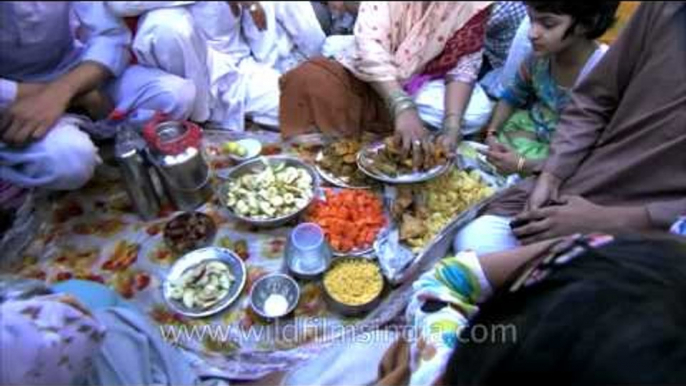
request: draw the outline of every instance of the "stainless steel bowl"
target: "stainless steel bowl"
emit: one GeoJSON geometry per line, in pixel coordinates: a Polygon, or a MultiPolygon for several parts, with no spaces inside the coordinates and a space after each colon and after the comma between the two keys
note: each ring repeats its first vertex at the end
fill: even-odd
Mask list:
{"type": "Polygon", "coordinates": [[[288,156],[263,156],[245,162],[232,168],[226,172],[218,176],[222,180],[229,181],[250,173],[259,173],[266,167],[265,163],[271,166],[277,165],[284,162],[286,166],[291,166],[304,169],[311,177],[313,182],[311,198],[306,206],[287,215],[264,220],[243,216],[236,213],[227,205],[227,196],[228,184],[225,182],[221,182],[217,190],[217,194],[222,205],[232,217],[250,224],[261,227],[278,227],[288,222],[297,217],[307,209],[314,200],[319,187],[319,176],[311,166],[296,158],[288,156]]]}
{"type": "Polygon", "coordinates": [[[267,320],[272,320],[283,317],[291,313],[298,304],[300,296],[300,288],[297,282],[289,276],[281,273],[276,273],[265,276],[259,279],[253,284],[250,294],[250,304],[252,309],[261,317],[267,320]],[[265,307],[267,300],[271,294],[277,294],[281,295],[286,299],[288,306],[285,312],[277,315],[271,315],[266,312],[265,307]]]}
{"type": "Polygon", "coordinates": [[[183,315],[191,317],[206,317],[222,311],[231,305],[240,295],[247,279],[247,274],[245,266],[242,260],[233,252],[227,249],[214,247],[206,247],[188,253],[177,260],[171,268],[163,284],[162,290],[164,299],[169,306],[175,311],[183,315]],[[178,281],[182,274],[200,264],[209,262],[212,261],[218,261],[226,264],[235,279],[231,284],[228,294],[221,301],[209,308],[203,309],[188,308],[181,302],[172,299],[170,295],[170,287],[172,282],[178,281]]]}
{"type": "Polygon", "coordinates": [[[322,286],[325,300],[331,310],[345,316],[359,316],[367,313],[376,308],[380,303],[386,290],[386,284],[382,272],[377,262],[368,259],[351,257],[349,258],[339,258],[334,260],[329,269],[324,275],[325,278],[329,270],[333,269],[336,265],[348,260],[363,259],[375,265],[379,270],[380,279],[382,280],[382,289],[372,300],[364,304],[356,305],[352,305],[340,302],[333,297],[326,286],[323,279],[321,285],[322,286]]]}

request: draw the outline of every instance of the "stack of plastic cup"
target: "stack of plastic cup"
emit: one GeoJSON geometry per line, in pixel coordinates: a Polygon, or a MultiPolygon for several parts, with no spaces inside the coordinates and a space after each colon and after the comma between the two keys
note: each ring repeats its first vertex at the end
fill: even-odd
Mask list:
{"type": "Polygon", "coordinates": [[[325,239],[323,229],[315,223],[304,223],[297,226],[292,232],[290,236],[288,253],[289,265],[295,272],[303,274],[317,274],[323,272],[327,267],[330,261],[332,253],[325,239]]]}

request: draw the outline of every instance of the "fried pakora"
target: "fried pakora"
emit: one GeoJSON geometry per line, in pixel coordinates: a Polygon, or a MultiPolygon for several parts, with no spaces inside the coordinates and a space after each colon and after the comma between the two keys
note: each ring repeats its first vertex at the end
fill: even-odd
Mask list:
{"type": "MultiPolygon", "coordinates": [[[[384,146],[371,157],[372,165],[376,169],[383,174],[393,177],[406,174],[410,174],[414,172],[413,162],[411,153],[404,155],[402,149],[393,137],[387,137],[384,141],[384,146]]],[[[421,172],[428,171],[440,165],[445,164],[448,160],[448,153],[444,147],[439,143],[431,143],[429,152],[424,152],[423,157],[416,169],[421,172]]]]}
{"type": "Polygon", "coordinates": [[[346,184],[353,186],[367,186],[373,184],[373,181],[368,178],[357,166],[357,154],[361,148],[361,143],[356,140],[345,139],[334,142],[324,148],[322,152],[322,156],[317,162],[320,168],[334,176],[342,181],[346,184]]]}

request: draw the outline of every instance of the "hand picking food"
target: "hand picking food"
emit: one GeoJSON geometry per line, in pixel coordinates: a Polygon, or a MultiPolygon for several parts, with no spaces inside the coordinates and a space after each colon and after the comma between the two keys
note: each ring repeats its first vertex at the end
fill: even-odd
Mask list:
{"type": "Polygon", "coordinates": [[[170,282],[169,291],[169,297],[174,300],[180,302],[186,307],[192,309],[207,309],[217,304],[229,294],[229,290],[231,285],[235,280],[227,265],[219,261],[210,261],[201,263],[194,267],[189,269],[181,275],[177,281],[170,282]]]}
{"type": "Polygon", "coordinates": [[[350,252],[370,248],[376,239],[379,232],[386,224],[382,199],[372,192],[364,190],[343,189],[337,192],[328,188],[325,192],[325,199],[316,201],[308,212],[308,219],[322,227],[326,238],[332,248],[338,252],[350,252]]]}
{"type": "Polygon", "coordinates": [[[228,182],[228,188],[226,194],[226,205],[238,215],[258,220],[264,220],[282,217],[296,212],[306,207],[314,196],[314,182],[311,175],[304,169],[279,163],[275,166],[267,165],[263,171],[256,173],[249,173],[239,177],[235,180],[228,182]]]}
{"type": "MultiPolygon", "coordinates": [[[[371,166],[382,174],[393,177],[408,174],[415,172],[411,153],[403,154],[402,148],[397,143],[393,137],[389,137],[384,140],[384,146],[378,151],[371,155],[371,166]]],[[[426,172],[438,166],[448,163],[448,153],[439,142],[430,144],[430,151],[424,153],[422,158],[416,168],[420,172],[426,172]]]]}

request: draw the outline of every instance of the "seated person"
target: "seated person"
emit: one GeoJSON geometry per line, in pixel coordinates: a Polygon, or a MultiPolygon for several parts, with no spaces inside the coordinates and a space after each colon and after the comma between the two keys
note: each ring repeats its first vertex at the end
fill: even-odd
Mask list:
{"type": "Polygon", "coordinates": [[[549,2],[526,2],[532,21],[529,34],[534,50],[532,55],[525,59],[514,79],[513,83],[507,86],[498,103],[488,129],[489,159],[500,173],[507,175],[515,173],[528,174],[538,169],[548,154],[548,147],[560,114],[569,100],[570,89],[584,78],[602,58],[608,47],[595,42],[611,25],[619,2],[601,1],[591,3],[549,2]]]}
{"type": "Polygon", "coordinates": [[[405,151],[411,151],[418,160],[432,132],[427,127],[443,131],[443,142],[449,148],[455,148],[462,135],[474,134],[486,124],[492,105],[476,82],[481,62],[485,26],[488,18],[490,2],[463,2],[457,3],[435,2],[362,2],[355,28],[355,47],[340,54],[336,60],[321,58],[313,59],[284,75],[281,83],[280,122],[282,135],[286,138],[319,130],[325,134],[339,136],[358,136],[363,130],[381,134],[395,134],[405,151]]]}
{"type": "Polygon", "coordinates": [[[309,57],[319,55],[324,36],[309,3],[207,2],[184,1],[180,2],[105,2],[115,14],[124,17],[139,17],[133,44],[133,50],[139,62],[150,67],[162,69],[192,82],[198,91],[191,119],[198,122],[206,122],[227,130],[244,131],[246,117],[256,123],[271,128],[278,128],[279,74],[309,57]]]}
{"type": "Polygon", "coordinates": [[[353,33],[353,28],[357,17],[360,1],[311,1],[312,5],[322,28],[327,36],[336,35],[349,35],[353,33]]]}
{"type": "Polygon", "coordinates": [[[454,247],[457,251],[471,249],[481,254],[513,248],[518,245],[586,231],[666,231],[686,209],[686,170],[683,163],[683,150],[686,145],[686,133],[683,129],[686,115],[686,56],[672,54],[683,49],[683,21],[686,16],[685,3],[660,2],[656,3],[642,3],[629,23],[598,65],[571,94],[569,103],[561,117],[550,147],[550,154],[539,177],[524,180],[506,191],[486,208],[481,216],[461,230],[455,239],[454,247]]]}
{"type": "Polygon", "coordinates": [[[618,237],[596,234],[559,239],[486,256],[466,252],[440,262],[434,270],[423,275],[414,285],[414,291],[406,315],[417,332],[417,340],[409,345],[400,339],[388,352],[381,366],[381,384],[396,385],[473,385],[506,384],[515,382],[553,384],[680,384],[686,381],[686,372],[682,366],[686,336],[682,330],[686,310],[680,300],[686,295],[686,245],[683,241],[664,237],[625,236],[618,237]]]}
{"type": "Polygon", "coordinates": [[[294,68],[308,59],[321,55],[322,48],[326,36],[320,25],[311,2],[299,2],[277,1],[275,2],[242,2],[241,12],[243,12],[242,23],[243,33],[250,46],[252,54],[256,61],[274,68],[282,74],[294,68]],[[260,12],[264,13],[262,18],[254,16],[260,12]]]}
{"type": "Polygon", "coordinates": [[[358,14],[360,3],[359,1],[313,1],[312,3],[318,18],[327,37],[322,48],[322,55],[330,58],[334,58],[345,50],[353,48],[355,43],[355,39],[353,34],[353,30],[358,14]]]}
{"type": "MultiPolygon", "coordinates": [[[[133,306],[124,301],[112,290],[98,283],[74,280],[57,284],[52,289],[38,288],[37,284],[22,286],[30,290],[18,297],[15,289],[11,299],[0,299],[0,308],[3,319],[0,329],[0,352],[14,354],[0,356],[0,383],[4,385],[38,385],[47,384],[70,385],[132,385],[136,384],[177,385],[198,385],[206,374],[193,369],[189,362],[179,350],[163,340],[158,330],[145,315],[133,306]]],[[[10,283],[0,283],[3,289],[10,289],[22,281],[15,280],[10,283]]]]}
{"type": "Polygon", "coordinates": [[[73,109],[89,114],[92,119],[104,118],[113,107],[125,111],[137,111],[136,118],[151,118],[154,111],[161,111],[176,119],[188,118],[196,87],[182,79],[157,70],[136,66],[128,67],[129,58],[127,48],[130,41],[130,35],[122,22],[108,11],[103,4],[95,2],[28,3],[7,2],[0,4],[0,14],[13,22],[0,24],[0,185],[10,184],[24,188],[36,187],[55,190],[78,189],[90,179],[99,160],[97,149],[87,134],[80,130],[85,123],[82,119],[65,114],[73,109]],[[80,41],[74,38],[70,17],[72,11],[76,15],[80,41]]]}
{"type": "Polygon", "coordinates": [[[497,1],[493,6],[486,30],[484,57],[479,77],[480,83],[489,97],[495,99],[499,99],[503,89],[501,79],[504,69],[509,57],[513,56],[518,57],[530,53],[530,46],[527,39],[515,39],[520,27],[527,18],[526,6],[520,1],[497,1]]]}

